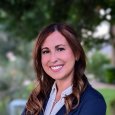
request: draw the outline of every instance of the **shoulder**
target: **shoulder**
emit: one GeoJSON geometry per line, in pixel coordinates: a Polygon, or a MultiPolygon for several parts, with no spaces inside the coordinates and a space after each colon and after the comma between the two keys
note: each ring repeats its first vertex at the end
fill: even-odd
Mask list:
{"type": "Polygon", "coordinates": [[[89,84],[88,84],[87,88],[85,90],[81,95],[80,101],[79,105],[77,109],[78,109],[78,113],[80,113],[80,115],[85,115],[83,114],[92,115],[105,115],[106,111],[106,104],[104,98],[100,92],[99,92],[95,89],[89,84]]]}
{"type": "Polygon", "coordinates": [[[95,89],[89,84],[88,85],[84,91],[81,95],[81,100],[88,101],[89,100],[93,100],[91,99],[96,100],[101,100],[105,101],[103,96],[100,92],[95,89]]]}

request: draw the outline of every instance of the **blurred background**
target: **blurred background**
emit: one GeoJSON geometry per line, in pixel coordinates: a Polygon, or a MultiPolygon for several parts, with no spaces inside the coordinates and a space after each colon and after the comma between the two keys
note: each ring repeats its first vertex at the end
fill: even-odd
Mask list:
{"type": "Polygon", "coordinates": [[[50,23],[55,22],[65,22],[72,25],[76,30],[81,38],[81,44],[82,44],[87,56],[87,65],[86,74],[92,86],[96,88],[100,92],[101,92],[104,97],[107,104],[107,115],[115,115],[115,0],[32,0],[0,0],[0,115],[20,115],[25,105],[27,99],[33,87],[35,76],[32,59],[32,52],[34,44],[35,39],[38,33],[42,27],[50,23]]]}

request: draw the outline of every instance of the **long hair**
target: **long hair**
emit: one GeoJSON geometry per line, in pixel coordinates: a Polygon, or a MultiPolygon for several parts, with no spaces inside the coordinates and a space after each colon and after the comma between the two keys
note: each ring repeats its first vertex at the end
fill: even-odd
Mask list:
{"type": "Polygon", "coordinates": [[[86,57],[83,49],[80,43],[80,41],[75,31],[75,30],[68,25],[63,23],[53,23],[55,24],[50,24],[50,25],[44,28],[43,29],[38,35],[33,52],[33,57],[35,72],[36,72],[37,82],[38,83],[36,87],[32,92],[30,95],[30,96],[26,105],[26,111],[27,113],[31,113],[35,115],[39,114],[39,112],[43,110],[43,107],[44,101],[47,96],[50,92],[53,84],[54,83],[54,79],[49,76],[45,72],[42,67],[41,60],[41,47],[46,38],[55,31],[57,31],[61,33],[66,39],[70,46],[74,54],[75,55],[79,54],[79,58],[80,59],[76,60],[74,69],[75,69],[74,75],[73,78],[73,85],[72,94],[69,94],[71,95],[65,97],[65,101],[66,111],[67,114],[73,109],[77,106],[79,105],[80,97],[81,93],[83,92],[87,85],[88,81],[84,73],[86,66],[86,57]]]}

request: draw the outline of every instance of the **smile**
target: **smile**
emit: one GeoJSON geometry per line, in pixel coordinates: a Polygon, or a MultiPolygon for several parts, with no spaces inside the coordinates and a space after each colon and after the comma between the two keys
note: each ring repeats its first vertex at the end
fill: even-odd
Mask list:
{"type": "Polygon", "coordinates": [[[60,66],[53,66],[49,67],[52,69],[50,70],[57,71],[61,70],[63,66],[62,65],[60,66]]]}

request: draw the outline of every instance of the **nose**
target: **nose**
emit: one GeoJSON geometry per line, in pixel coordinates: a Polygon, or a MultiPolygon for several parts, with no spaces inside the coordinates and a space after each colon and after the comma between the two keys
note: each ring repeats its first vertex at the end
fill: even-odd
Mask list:
{"type": "Polygon", "coordinates": [[[50,56],[50,62],[53,63],[57,62],[58,60],[56,53],[57,52],[52,52],[50,56]]]}

